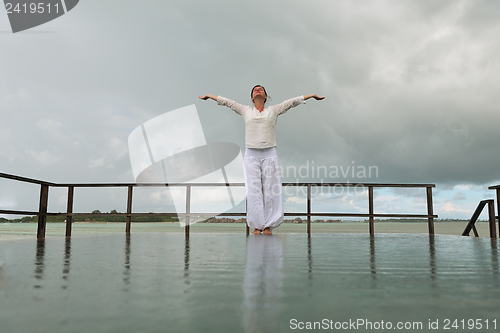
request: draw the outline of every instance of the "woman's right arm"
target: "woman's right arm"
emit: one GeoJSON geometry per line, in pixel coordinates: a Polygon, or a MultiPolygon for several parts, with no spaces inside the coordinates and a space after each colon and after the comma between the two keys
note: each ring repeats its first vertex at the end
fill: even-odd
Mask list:
{"type": "Polygon", "coordinates": [[[245,106],[235,102],[235,101],[219,96],[216,96],[208,94],[204,96],[199,96],[200,99],[205,100],[211,99],[215,101],[217,101],[218,105],[229,107],[232,110],[241,115],[244,112],[245,106]]]}

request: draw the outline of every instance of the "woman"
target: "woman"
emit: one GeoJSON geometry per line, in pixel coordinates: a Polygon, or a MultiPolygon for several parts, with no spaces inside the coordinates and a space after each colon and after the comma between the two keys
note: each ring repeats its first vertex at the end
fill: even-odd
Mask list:
{"type": "Polygon", "coordinates": [[[245,125],[245,141],[246,147],[244,159],[245,182],[247,195],[247,225],[255,230],[251,234],[272,234],[272,230],[280,225],[283,221],[284,214],[283,210],[282,189],[280,170],[276,150],[275,129],[278,115],[283,114],[291,108],[303,103],[310,98],[321,100],[326,97],[320,97],[315,94],[300,96],[269,107],[265,106],[268,96],[264,86],[256,85],[251,92],[251,99],[254,105],[253,107],[242,105],[223,97],[208,94],[199,98],[205,100],[212,99],[218,102],[218,105],[226,106],[244,117],[245,125]]]}

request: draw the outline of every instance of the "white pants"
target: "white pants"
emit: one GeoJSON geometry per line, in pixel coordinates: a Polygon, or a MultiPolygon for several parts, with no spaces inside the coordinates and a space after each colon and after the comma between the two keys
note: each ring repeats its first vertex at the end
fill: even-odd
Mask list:
{"type": "Polygon", "coordinates": [[[246,148],[244,160],[245,181],[247,198],[247,223],[249,227],[260,230],[263,230],[268,227],[272,230],[280,225],[283,221],[284,215],[282,193],[281,172],[276,151],[276,147],[261,149],[246,148]]]}

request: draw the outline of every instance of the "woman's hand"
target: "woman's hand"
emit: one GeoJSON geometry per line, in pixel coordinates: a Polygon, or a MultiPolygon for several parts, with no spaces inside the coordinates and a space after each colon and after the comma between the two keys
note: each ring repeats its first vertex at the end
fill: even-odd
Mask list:
{"type": "Polygon", "coordinates": [[[216,101],[217,101],[217,96],[212,95],[208,94],[204,95],[206,96],[199,96],[200,99],[205,100],[212,99],[216,101]]]}
{"type": "Polygon", "coordinates": [[[314,94],[310,94],[308,95],[304,95],[304,100],[309,100],[307,99],[313,98],[317,100],[322,100],[326,97],[319,97],[318,95],[314,94]]]}

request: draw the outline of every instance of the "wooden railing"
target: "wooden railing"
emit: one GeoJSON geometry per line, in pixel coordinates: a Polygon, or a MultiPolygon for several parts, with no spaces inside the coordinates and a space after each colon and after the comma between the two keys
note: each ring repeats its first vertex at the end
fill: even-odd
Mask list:
{"type": "Polygon", "coordinates": [[[480,202],[469,222],[464,230],[461,236],[469,236],[471,230],[473,231],[475,236],[479,237],[475,224],[486,204],[488,204],[489,227],[490,233],[490,238],[496,239],[495,213],[494,204],[494,199],[487,199],[489,200],[484,200],[480,202]]]}
{"type": "MultiPolygon", "coordinates": [[[[489,190],[494,190],[496,191],[497,207],[497,213],[498,211],[500,215],[500,185],[496,185],[488,187],[489,190]]],[[[495,218],[499,220],[499,234],[500,232],[500,220],[499,216],[495,216],[495,218]]],[[[494,211],[493,212],[494,214],[494,211]]]]}
{"type": "MultiPolygon", "coordinates": [[[[434,218],[438,218],[433,212],[432,189],[435,184],[387,184],[365,183],[283,183],[282,186],[307,186],[307,212],[284,213],[285,216],[307,216],[307,234],[311,234],[311,216],[338,217],[362,217],[369,219],[369,234],[374,236],[374,219],[383,217],[396,218],[427,218],[429,235],[434,235],[434,218]],[[368,213],[341,213],[329,212],[315,213],[311,212],[311,187],[345,187],[368,188],[368,213]],[[374,214],[374,203],[373,188],[387,188],[387,187],[410,188],[425,188],[427,200],[427,214],[374,214]]],[[[120,187],[126,187],[128,191],[127,204],[127,212],[114,214],[110,213],[102,214],[108,216],[126,216],[126,234],[130,234],[131,228],[131,220],[133,216],[186,216],[185,234],[189,237],[190,221],[190,216],[213,216],[213,213],[192,213],[190,209],[191,201],[191,188],[196,187],[239,186],[244,186],[244,183],[145,183],[141,184],[133,183],[59,184],[2,173],[0,173],[0,178],[10,179],[16,181],[39,184],[40,188],[39,210],[35,212],[31,211],[5,210],[0,208],[0,214],[27,215],[38,215],[38,221],[37,238],[41,239],[45,238],[47,216],[66,215],[66,237],[71,237],[72,221],[74,216],[100,215],[93,213],[73,213],[73,201],[75,188],[120,187]],[[133,187],[186,187],[186,213],[132,213],[133,187]],[[68,188],[67,213],[55,213],[47,212],[49,192],[49,187],[64,187],[68,188]]],[[[217,216],[245,216],[247,213],[222,213],[217,216]]],[[[249,229],[246,225],[246,233],[249,234],[249,229]]]]}
{"type": "MultiPolygon", "coordinates": [[[[469,236],[472,230],[477,238],[479,235],[475,226],[475,224],[486,204],[488,204],[488,216],[489,224],[490,238],[495,239],[497,238],[497,234],[495,222],[498,218],[499,228],[499,234],[500,232],[500,217],[495,215],[495,208],[494,199],[489,199],[485,200],[482,200],[478,205],[469,222],[463,232],[461,236],[469,236]]],[[[500,212],[500,185],[497,185],[488,187],[489,190],[496,190],[497,207],[497,211],[500,212]]]]}

